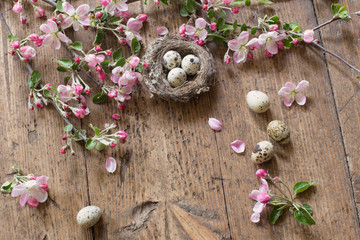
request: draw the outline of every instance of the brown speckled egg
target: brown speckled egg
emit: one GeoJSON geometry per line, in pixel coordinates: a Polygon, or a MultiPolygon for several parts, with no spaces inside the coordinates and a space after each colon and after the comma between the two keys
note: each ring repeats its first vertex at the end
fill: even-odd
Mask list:
{"type": "Polygon", "coordinates": [[[180,86],[187,80],[187,76],[184,70],[180,68],[173,68],[168,74],[167,79],[171,87],[176,87],[180,86]]]}
{"type": "Polygon", "coordinates": [[[273,147],[272,143],[268,141],[262,141],[258,143],[257,144],[254,148],[252,153],[251,156],[252,161],[256,163],[256,164],[260,164],[269,161],[274,156],[273,147]]]}
{"type": "Polygon", "coordinates": [[[175,68],[180,67],[181,63],[181,56],[178,52],[171,50],[167,52],[166,52],[163,57],[162,59],[162,63],[167,70],[171,70],[175,68]]]}
{"type": "Polygon", "coordinates": [[[274,120],[270,122],[267,127],[267,132],[270,138],[275,141],[281,144],[285,144],[289,142],[290,140],[290,131],[288,127],[283,121],[278,120],[274,120]]]}

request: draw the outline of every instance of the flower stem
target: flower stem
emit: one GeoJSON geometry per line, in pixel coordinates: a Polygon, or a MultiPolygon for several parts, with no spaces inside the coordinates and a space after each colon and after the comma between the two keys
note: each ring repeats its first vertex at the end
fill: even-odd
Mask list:
{"type": "Polygon", "coordinates": [[[56,8],[57,4],[53,1],[51,0],[41,0],[44,2],[56,8]]]}
{"type": "MultiPolygon", "coordinates": [[[[5,19],[2,13],[0,13],[0,20],[2,21],[3,25],[4,29],[5,28],[9,35],[12,35],[12,33],[8,25],[7,24],[5,19]]],[[[62,115],[60,110],[57,106],[53,101],[52,99],[49,99],[49,101],[60,114],[63,119],[67,124],[71,124],[71,122],[66,118],[62,115]]],[[[27,61],[25,64],[29,72],[32,73],[33,71],[32,67],[31,66],[27,61]]],[[[86,136],[82,135],[84,134],[79,133],[79,136],[85,141],[87,140],[86,136]]],[[[40,85],[41,89],[43,86],[41,83],[40,85]]],[[[76,129],[74,126],[74,131],[76,131],[76,129]]]]}
{"type": "Polygon", "coordinates": [[[337,20],[342,19],[337,16],[334,16],[334,17],[327,21],[322,24],[319,25],[313,28],[314,31],[319,29],[337,20]]]}

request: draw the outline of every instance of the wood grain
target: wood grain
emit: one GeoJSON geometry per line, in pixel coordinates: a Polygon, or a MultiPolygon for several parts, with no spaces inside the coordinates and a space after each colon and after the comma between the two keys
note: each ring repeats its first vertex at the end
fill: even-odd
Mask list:
{"type": "MultiPolygon", "coordinates": [[[[208,93],[186,104],[172,103],[150,97],[142,86],[138,86],[125,111],[120,111],[113,102],[97,105],[89,104],[92,114],[80,122],[72,118],[77,127],[87,128],[89,123],[100,126],[111,121],[112,113],[119,113],[122,118],[117,124],[129,133],[128,141],[115,149],[107,149],[103,152],[87,151],[80,145],[76,146],[77,155],[73,157],[59,154],[63,123],[53,108],[28,112],[27,107],[27,72],[24,65],[5,54],[8,49],[7,35],[3,29],[0,36],[1,48],[0,84],[2,89],[7,89],[0,100],[2,114],[0,170],[0,180],[4,181],[13,163],[34,173],[50,175],[50,200],[38,209],[21,208],[17,199],[0,195],[0,239],[246,239],[357,239],[360,235],[354,195],[359,202],[359,167],[358,132],[359,120],[358,87],[350,82],[354,75],[348,73],[342,65],[325,56],[316,49],[301,47],[283,52],[269,60],[263,53],[257,52],[254,60],[243,65],[224,65],[222,61],[226,48],[210,45],[218,67],[217,85],[208,93]],[[290,126],[292,143],[284,146],[275,144],[276,158],[261,166],[291,184],[301,180],[315,180],[318,184],[298,199],[312,205],[317,226],[300,226],[288,212],[273,227],[268,221],[269,209],[263,214],[261,224],[252,224],[250,218],[254,202],[248,196],[252,189],[256,189],[259,183],[254,173],[257,168],[250,160],[251,149],[257,142],[268,139],[266,132],[267,123],[274,119],[283,120],[290,126]],[[286,81],[298,82],[303,79],[309,80],[311,86],[306,93],[308,100],[305,106],[285,107],[276,93],[286,81]],[[100,223],[85,231],[77,226],[75,218],[78,210],[89,204],[98,206],[104,211],[100,223]],[[255,89],[266,92],[271,100],[271,109],[265,114],[251,113],[245,102],[246,92],[255,89]],[[244,154],[234,154],[229,145],[235,138],[246,141],[247,149],[244,154]],[[109,155],[117,159],[119,168],[112,176],[105,171],[105,160],[109,155]],[[208,117],[216,117],[224,123],[224,130],[215,133],[207,125],[208,117]]],[[[238,21],[256,24],[257,16],[277,14],[284,21],[295,21],[305,28],[311,28],[324,21],[330,16],[329,1],[279,1],[270,6],[255,4],[237,16],[238,21]]],[[[179,6],[175,4],[167,7],[151,3],[147,6],[132,2],[131,7],[136,13],[144,12],[150,15],[143,32],[145,45],[156,37],[156,26],[165,25],[173,35],[184,21],[179,15],[179,6]]],[[[336,23],[331,27],[320,31],[325,46],[344,55],[348,59],[358,60],[356,47],[359,30],[355,17],[351,23],[336,23]],[[335,38],[332,30],[342,28],[335,38]]],[[[38,58],[31,64],[42,73],[46,82],[60,84],[64,75],[55,71],[56,58],[71,56],[68,52],[40,48],[38,58]]],[[[18,16],[11,13],[11,4],[7,0],[0,5],[12,30],[22,37],[31,31],[36,32],[41,20],[30,18],[27,30],[18,24],[18,16]]],[[[77,32],[69,37],[90,44],[94,32],[77,32]]],[[[115,38],[107,37],[103,47],[118,48],[115,38]]],[[[99,1],[71,1],[76,5],[86,2],[95,7],[99,1]]],[[[360,4],[349,0],[349,7],[358,10],[360,4]]],[[[94,95],[97,87],[91,83],[94,95]]]]}

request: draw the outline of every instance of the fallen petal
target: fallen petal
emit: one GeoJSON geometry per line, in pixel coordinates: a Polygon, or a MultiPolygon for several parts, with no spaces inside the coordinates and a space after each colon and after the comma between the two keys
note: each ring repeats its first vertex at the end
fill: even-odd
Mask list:
{"type": "Polygon", "coordinates": [[[117,164],[115,159],[111,157],[108,157],[106,160],[106,170],[110,173],[114,173],[117,167],[117,164]]]}
{"type": "Polygon", "coordinates": [[[208,122],[211,129],[218,131],[222,130],[222,123],[218,120],[214,118],[209,118],[208,122]]]}
{"type": "Polygon", "coordinates": [[[158,26],[157,29],[157,33],[159,36],[163,36],[167,34],[168,33],[169,33],[168,27],[167,29],[165,26],[158,26]]]}
{"type": "Polygon", "coordinates": [[[245,143],[242,141],[240,140],[236,140],[234,141],[230,144],[232,149],[237,153],[243,153],[245,150],[245,143]]]}

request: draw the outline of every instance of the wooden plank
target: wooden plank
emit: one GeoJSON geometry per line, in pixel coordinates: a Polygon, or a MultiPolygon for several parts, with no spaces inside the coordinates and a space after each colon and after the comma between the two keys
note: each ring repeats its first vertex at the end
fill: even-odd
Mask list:
{"type": "MultiPolygon", "coordinates": [[[[358,147],[360,132],[359,126],[360,122],[359,83],[356,77],[360,75],[349,69],[336,59],[330,56],[326,56],[329,70],[329,77],[331,81],[333,94],[334,94],[337,113],[341,126],[341,133],[343,138],[347,161],[349,168],[350,176],[358,211],[360,211],[360,162],[359,164],[360,151],[358,147]]],[[[360,17],[355,15],[354,12],[360,9],[360,1],[341,1],[340,4],[346,4],[349,12],[353,19],[349,22],[335,22],[328,26],[321,29],[321,40],[325,47],[346,59],[359,69],[359,51],[358,47],[359,41],[358,37],[360,33],[359,29],[360,25],[359,21],[360,17]]],[[[329,3],[318,1],[314,1],[316,11],[318,18],[318,22],[321,23],[329,19],[332,14],[329,7],[329,3]]]]}
{"type": "MultiPolygon", "coordinates": [[[[7,54],[9,47],[6,31],[1,27],[0,40],[1,61],[0,70],[0,85],[3,90],[3,96],[0,100],[0,109],[2,113],[0,119],[3,124],[0,131],[1,135],[0,155],[1,183],[9,177],[4,173],[10,173],[13,163],[28,173],[49,176],[49,193],[50,199],[44,204],[40,204],[37,210],[27,207],[21,209],[18,198],[13,198],[9,195],[0,194],[0,210],[1,214],[0,239],[91,239],[91,232],[76,227],[76,213],[84,206],[88,205],[87,177],[82,146],[75,146],[77,153],[75,157],[60,155],[60,149],[63,143],[62,139],[64,123],[53,107],[40,110],[29,111],[27,105],[29,91],[27,81],[29,74],[24,64],[17,59],[7,54]]],[[[50,82],[57,85],[63,81],[55,69],[57,64],[55,60],[64,54],[43,47],[37,49],[38,55],[35,61],[30,64],[42,73],[44,82],[50,82]]],[[[30,31],[39,32],[38,25],[42,22],[29,12],[28,24],[20,25],[19,16],[11,11],[12,5],[10,1],[0,1],[0,11],[4,13],[6,19],[12,31],[20,37],[25,37],[30,31]]]]}

